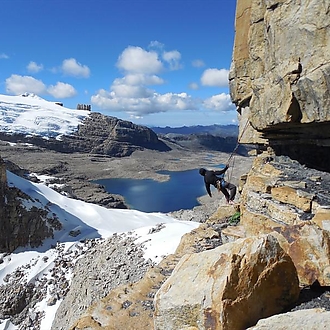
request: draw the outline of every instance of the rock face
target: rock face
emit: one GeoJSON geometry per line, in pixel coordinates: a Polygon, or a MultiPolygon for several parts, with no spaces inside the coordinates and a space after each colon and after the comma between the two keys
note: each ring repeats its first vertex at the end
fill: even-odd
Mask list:
{"type": "Polygon", "coordinates": [[[291,226],[284,228],[274,228],[280,235],[275,235],[284,249],[290,256],[296,267],[299,279],[301,285],[313,285],[314,283],[318,283],[322,286],[329,286],[330,282],[330,232],[321,229],[312,223],[307,222],[299,225],[291,226]]]}
{"type": "Polygon", "coordinates": [[[77,152],[98,154],[107,155],[115,157],[122,157],[131,155],[135,150],[150,149],[162,151],[171,150],[164,142],[160,141],[155,133],[147,127],[136,125],[131,122],[121,120],[117,118],[103,115],[99,113],[91,113],[84,121],[83,125],[80,125],[76,133],[70,136],[63,136],[61,140],[57,140],[52,138],[46,139],[36,136],[8,135],[0,132],[0,139],[13,142],[22,141],[60,152],[70,153],[77,152]]]}
{"type": "Polygon", "coordinates": [[[307,168],[287,157],[281,156],[270,156],[265,152],[256,158],[246,180],[242,193],[242,202],[240,208],[241,212],[240,223],[246,236],[273,233],[278,239],[282,247],[291,257],[297,269],[300,282],[305,285],[310,285],[317,281],[322,285],[326,286],[330,285],[330,249],[330,235],[328,230],[330,226],[330,193],[329,189],[330,181],[330,174],[307,168]]]}
{"type": "Polygon", "coordinates": [[[79,128],[78,133],[78,137],[88,140],[85,147],[91,148],[88,152],[99,154],[105,154],[115,156],[127,156],[136,150],[140,150],[144,148],[162,151],[168,151],[169,149],[164,143],[160,141],[155,133],[150,129],[146,127],[133,124],[132,122],[120,120],[118,118],[106,116],[98,113],[92,113],[79,128]]]}
{"type": "MultiPolygon", "coordinates": [[[[102,269],[101,276],[106,276],[106,286],[110,288],[120,281],[124,283],[112,290],[107,296],[93,304],[80,315],[83,310],[75,298],[83,297],[85,302],[91,298],[73,290],[71,298],[65,299],[60,307],[61,312],[57,313],[52,329],[70,329],[74,330],[85,329],[97,329],[101,327],[105,329],[150,330],[154,329],[153,325],[154,297],[159,288],[170,275],[180,259],[184,254],[199,252],[222,243],[218,232],[205,224],[188,233],[184,235],[175,253],[164,258],[160,263],[149,268],[141,280],[134,282],[137,278],[136,273],[142,274],[144,272],[141,261],[142,255],[138,245],[133,251],[131,243],[124,245],[127,240],[118,243],[118,236],[116,244],[120,249],[110,248],[115,251],[110,255],[106,252],[101,253],[101,257],[106,256],[109,260],[105,263],[100,263],[99,258],[95,258],[95,253],[86,254],[85,258],[79,264],[83,267],[83,271],[77,269],[74,280],[76,289],[80,288],[79,282],[83,284],[83,288],[89,292],[104,291],[102,281],[86,281],[84,262],[90,265],[100,264],[102,269]],[[130,265],[130,274],[129,279],[124,269],[130,265]],[[76,322],[71,325],[72,319],[80,316],[76,322]],[[77,312],[74,307],[80,307],[77,312]],[[71,312],[72,305],[74,310],[71,312]]],[[[91,274],[99,277],[98,267],[89,267],[91,274]]]]}
{"type": "Polygon", "coordinates": [[[155,329],[159,330],[180,329],[244,329],[254,324],[260,319],[281,312],[297,300],[299,293],[299,285],[295,268],[290,258],[281,248],[274,236],[269,235],[259,238],[252,238],[242,239],[232,243],[228,243],[213,250],[184,256],[174,270],[171,276],[158,291],[155,298],[155,329]]]}
{"type": "MultiPolygon", "coordinates": [[[[121,284],[125,285],[129,287],[129,283],[135,282],[141,279],[153,263],[144,259],[142,248],[138,245],[134,244],[134,239],[127,237],[124,235],[116,235],[95,245],[87,251],[84,257],[78,260],[75,268],[75,272],[67,295],[58,308],[52,327],[53,330],[68,329],[68,325],[72,325],[86,310],[89,306],[104,297],[113,289],[121,284]]],[[[112,311],[111,301],[105,310],[112,311]]],[[[100,316],[96,319],[100,320],[100,316]]]]}
{"type": "Polygon", "coordinates": [[[4,219],[4,213],[5,199],[7,187],[7,182],[6,169],[5,164],[2,158],[0,156],[0,219],[4,219]]]}
{"type": "Polygon", "coordinates": [[[44,239],[53,235],[53,230],[57,230],[61,229],[61,224],[56,217],[51,216],[51,212],[40,205],[40,208],[34,206],[29,208],[29,207],[24,206],[24,202],[29,201],[30,197],[14,187],[7,187],[6,167],[2,159],[0,157],[0,253],[3,252],[9,253],[14,251],[17,247],[30,245],[32,247],[37,247],[41,245],[44,239]]]}
{"type": "Polygon", "coordinates": [[[329,49],[330,29],[330,3],[316,0],[305,2],[286,0],[237,0],[236,23],[236,32],[232,64],[230,72],[230,89],[232,100],[238,107],[241,134],[243,130],[242,143],[267,143],[279,154],[285,154],[311,167],[330,171],[330,154],[329,150],[330,134],[330,100],[328,96],[330,83],[330,53],[329,49]]]}

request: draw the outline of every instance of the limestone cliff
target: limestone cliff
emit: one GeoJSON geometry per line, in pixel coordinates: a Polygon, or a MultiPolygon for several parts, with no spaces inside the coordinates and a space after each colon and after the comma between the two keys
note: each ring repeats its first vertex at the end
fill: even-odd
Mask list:
{"type": "Polygon", "coordinates": [[[240,209],[241,213],[240,232],[243,237],[271,233],[277,237],[282,247],[290,256],[295,264],[301,284],[311,285],[316,281],[322,285],[326,286],[330,285],[330,260],[329,256],[330,238],[330,193],[329,189],[330,183],[330,174],[306,167],[286,156],[269,156],[266,151],[256,158],[251,170],[248,174],[242,191],[240,209]]]}
{"type": "MultiPolygon", "coordinates": [[[[230,89],[233,102],[237,105],[240,122],[240,143],[258,144],[263,151],[257,156],[241,190],[240,211],[240,226],[223,228],[221,232],[223,242],[234,241],[235,249],[243,242],[240,238],[253,240],[256,245],[260,236],[269,235],[281,246],[293,264],[301,287],[316,284],[326,287],[330,285],[330,217],[329,178],[330,106],[329,99],[330,77],[329,29],[330,23],[330,2],[314,0],[305,1],[291,0],[237,0],[236,23],[236,32],[232,64],[230,72],[230,89]]],[[[244,319],[244,315],[235,315],[235,309],[216,319],[224,310],[218,295],[212,308],[208,294],[215,297],[213,289],[225,285],[231,286],[229,275],[221,282],[219,274],[215,275],[215,271],[229,270],[223,255],[209,268],[203,264],[205,256],[199,255],[183,257],[171,276],[159,290],[155,299],[155,329],[242,329],[247,327],[231,323],[230,318],[240,322],[244,319]],[[207,290],[210,280],[207,276],[222,283],[207,290]],[[208,275],[196,284],[203,271],[208,275]],[[208,323],[212,318],[212,326],[208,323]]],[[[245,279],[247,289],[256,276],[255,270],[244,276],[237,267],[234,272],[238,279],[245,279]]],[[[225,295],[224,307],[244,299],[244,292],[234,292],[238,295],[225,295]]],[[[287,267],[276,271],[283,285],[293,272],[287,267]]],[[[256,307],[262,299],[262,292],[258,292],[258,300],[249,302],[250,311],[244,314],[251,316],[251,309],[256,307]]],[[[272,290],[265,290],[267,295],[267,307],[274,296],[272,290]]],[[[253,260],[239,264],[246,271],[253,260]]],[[[238,254],[234,252],[231,265],[237,262],[238,254]]],[[[289,295],[283,294],[276,302],[282,301],[289,295]]],[[[227,243],[221,248],[230,249],[231,243],[227,243]]],[[[220,215],[224,212],[220,208],[216,215],[220,215]]],[[[257,318],[263,318],[259,310],[257,318]]],[[[215,214],[212,221],[218,221],[215,214]]],[[[237,291],[239,285],[232,285],[237,291]]]]}
{"type": "Polygon", "coordinates": [[[237,0],[236,21],[236,32],[230,76],[230,89],[232,100],[238,107],[242,137],[241,141],[245,143],[252,143],[269,144],[279,154],[283,154],[315,168],[329,171],[330,155],[329,151],[330,135],[330,100],[328,96],[330,85],[330,1],[311,0],[302,2],[298,0],[237,0]]]}

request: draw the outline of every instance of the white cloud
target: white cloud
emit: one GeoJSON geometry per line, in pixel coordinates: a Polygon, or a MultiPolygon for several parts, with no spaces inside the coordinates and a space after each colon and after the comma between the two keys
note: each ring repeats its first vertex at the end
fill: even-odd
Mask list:
{"type": "Polygon", "coordinates": [[[201,59],[197,59],[192,61],[192,66],[194,67],[201,68],[199,67],[204,67],[205,65],[204,61],[200,60],[201,59]]]}
{"type": "Polygon", "coordinates": [[[164,80],[159,77],[156,75],[135,74],[134,74],[128,74],[122,78],[119,78],[115,79],[114,84],[118,84],[137,85],[160,85],[164,83],[164,80]]]}
{"type": "Polygon", "coordinates": [[[54,85],[49,86],[49,87],[47,90],[49,94],[56,98],[69,98],[75,96],[77,93],[75,89],[72,85],[65,83],[61,82],[57,82],[57,83],[54,87],[54,85]]]}
{"type": "Polygon", "coordinates": [[[180,62],[181,56],[180,52],[176,51],[178,50],[172,50],[174,51],[164,52],[162,56],[165,61],[169,64],[170,70],[177,70],[181,68],[182,68],[182,66],[180,62]]]}
{"type": "Polygon", "coordinates": [[[25,93],[25,92],[32,93],[39,95],[45,93],[46,91],[46,87],[43,82],[34,78],[30,76],[22,76],[13,74],[8,78],[6,80],[6,90],[7,92],[15,95],[19,95],[25,93]]]}
{"type": "Polygon", "coordinates": [[[223,69],[219,69],[211,68],[213,69],[208,69],[204,71],[202,75],[201,80],[202,85],[206,86],[219,87],[224,87],[228,86],[228,80],[229,70],[223,69]]]}
{"type": "MultiPolygon", "coordinates": [[[[202,109],[226,111],[236,109],[232,105],[229,95],[223,94],[217,95],[210,98],[204,102],[185,93],[166,93],[162,94],[149,87],[151,86],[164,84],[164,80],[159,75],[167,63],[172,70],[180,68],[181,54],[177,50],[166,52],[163,50],[165,45],[155,41],[148,46],[158,50],[151,51],[147,51],[139,47],[129,46],[118,56],[117,67],[124,71],[124,76],[113,81],[109,90],[101,89],[91,97],[91,102],[94,106],[106,111],[113,112],[124,112],[132,117],[139,118],[149,114],[172,112],[180,112],[190,110],[196,111],[202,109]]],[[[228,70],[209,69],[204,72],[203,84],[213,86],[222,85],[224,80],[226,86],[228,83],[228,70]]],[[[188,87],[195,90],[199,89],[199,84],[193,81],[188,87]]],[[[193,65],[200,67],[204,65],[204,61],[196,60],[193,65]]]]}
{"type": "Polygon", "coordinates": [[[159,58],[157,53],[153,51],[147,51],[141,48],[142,47],[138,47],[128,46],[122,53],[119,57],[117,63],[117,67],[125,71],[130,73],[153,74],[159,73],[163,69],[163,65],[159,58]]]}
{"type": "Polygon", "coordinates": [[[53,67],[49,69],[50,72],[54,74],[56,74],[62,69],[57,67],[53,67]]]}
{"type": "Polygon", "coordinates": [[[11,94],[18,95],[22,94],[26,92],[31,93],[38,95],[46,94],[47,93],[51,95],[56,98],[67,98],[75,96],[77,93],[74,87],[67,83],[59,82],[55,85],[51,85],[47,88],[45,84],[40,80],[38,80],[30,76],[11,75],[10,77],[6,79],[6,91],[11,94]]]}
{"type": "Polygon", "coordinates": [[[213,96],[207,99],[203,102],[204,107],[211,110],[222,111],[222,112],[231,111],[236,109],[234,104],[232,102],[229,94],[222,93],[213,96]]]}
{"type": "Polygon", "coordinates": [[[189,84],[189,88],[193,90],[198,90],[199,89],[199,85],[197,83],[193,82],[189,84]]]}
{"type": "Polygon", "coordinates": [[[160,49],[161,51],[164,47],[164,44],[158,41],[151,41],[148,47],[149,48],[156,49],[160,49]]]}
{"type": "Polygon", "coordinates": [[[112,93],[112,95],[116,98],[138,98],[136,99],[143,98],[148,98],[152,96],[153,92],[145,87],[140,85],[133,85],[121,84],[118,82],[111,87],[112,93]]]}
{"type": "Polygon", "coordinates": [[[84,78],[88,78],[90,75],[90,70],[87,65],[83,65],[76,61],[76,59],[72,58],[68,59],[65,59],[62,64],[62,70],[64,74],[71,76],[84,78]]]}
{"type": "Polygon", "coordinates": [[[0,55],[0,59],[9,59],[9,56],[4,53],[1,53],[0,55]]]}
{"type": "Polygon", "coordinates": [[[43,71],[43,66],[42,64],[38,65],[36,62],[32,61],[31,60],[27,67],[27,70],[32,73],[37,73],[41,71],[42,69],[43,71]]]}
{"type": "Polygon", "coordinates": [[[91,100],[93,104],[104,110],[115,111],[123,111],[133,116],[138,117],[149,114],[172,111],[183,110],[197,110],[198,108],[195,100],[185,93],[175,94],[173,93],[159,94],[153,91],[146,89],[141,89],[141,86],[131,86],[128,89],[126,85],[124,90],[123,86],[119,86],[122,88],[117,89],[113,87],[112,91],[108,92],[103,89],[97,92],[97,94],[92,96],[91,100]]]}
{"type": "MultiPolygon", "coordinates": [[[[125,71],[125,75],[121,78],[114,79],[109,91],[102,89],[92,96],[91,101],[93,104],[104,110],[113,111],[122,111],[127,113],[131,116],[137,118],[147,114],[171,111],[191,109],[196,109],[196,103],[186,94],[176,94],[174,93],[160,94],[147,86],[164,84],[164,80],[157,75],[163,70],[163,64],[157,52],[153,51],[147,51],[139,47],[130,46],[125,49],[119,57],[117,63],[117,67],[125,71]]],[[[174,68],[182,56],[178,51],[163,53],[163,59],[170,63],[174,68]]],[[[153,42],[151,46],[160,48],[164,46],[157,42],[153,42]]]]}

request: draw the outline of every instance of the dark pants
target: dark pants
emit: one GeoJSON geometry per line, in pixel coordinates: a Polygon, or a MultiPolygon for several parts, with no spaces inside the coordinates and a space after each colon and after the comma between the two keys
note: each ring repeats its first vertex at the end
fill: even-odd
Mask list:
{"type": "Polygon", "coordinates": [[[220,191],[224,194],[227,201],[233,201],[235,197],[236,193],[236,186],[230,183],[225,181],[221,186],[220,181],[217,182],[217,187],[219,191],[220,191]]]}

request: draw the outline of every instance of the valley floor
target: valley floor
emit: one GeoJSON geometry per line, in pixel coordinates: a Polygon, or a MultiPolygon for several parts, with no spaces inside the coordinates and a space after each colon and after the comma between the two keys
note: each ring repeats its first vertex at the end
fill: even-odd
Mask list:
{"type": "MultiPolygon", "coordinates": [[[[149,178],[161,181],[167,180],[168,176],[157,173],[162,170],[175,171],[181,171],[202,168],[215,169],[221,164],[226,164],[231,154],[212,151],[198,151],[176,148],[168,152],[163,152],[148,150],[134,152],[131,156],[120,158],[77,153],[69,154],[60,153],[24,144],[11,144],[0,140],[0,155],[4,160],[12,162],[30,173],[44,173],[61,179],[72,188],[74,195],[82,200],[99,204],[110,195],[100,187],[89,181],[107,178],[125,178],[144,179],[149,178]]],[[[253,157],[246,157],[235,155],[233,166],[227,172],[232,183],[237,184],[240,176],[249,171],[253,157]]],[[[214,212],[219,204],[225,201],[222,195],[215,195],[212,199],[206,194],[200,198],[201,207],[197,207],[201,214],[214,212]]],[[[185,219],[185,216],[182,211],[179,217],[185,219]]],[[[120,196],[115,196],[120,199],[120,196]]]]}

